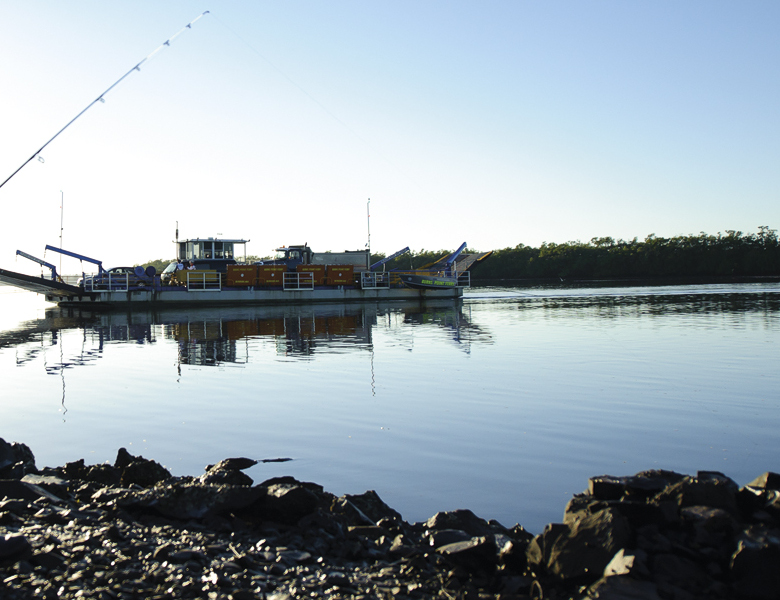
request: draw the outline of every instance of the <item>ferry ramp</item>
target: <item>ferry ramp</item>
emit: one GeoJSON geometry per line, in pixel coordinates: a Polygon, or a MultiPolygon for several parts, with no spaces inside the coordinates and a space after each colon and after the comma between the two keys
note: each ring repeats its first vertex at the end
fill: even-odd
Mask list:
{"type": "Polygon", "coordinates": [[[48,294],[55,293],[59,296],[81,296],[85,294],[82,288],[61,282],[34,276],[18,273],[0,268],[0,285],[8,285],[34,292],[42,294],[48,294]]]}

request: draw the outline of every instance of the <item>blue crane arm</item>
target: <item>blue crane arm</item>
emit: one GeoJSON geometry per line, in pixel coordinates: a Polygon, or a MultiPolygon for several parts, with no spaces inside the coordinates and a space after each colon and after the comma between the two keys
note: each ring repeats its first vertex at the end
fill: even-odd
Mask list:
{"type": "Polygon", "coordinates": [[[57,252],[80,260],[92,263],[98,266],[98,273],[103,272],[102,261],[91,258],[72,252],[59,248],[50,245],[46,245],[45,249],[57,252]]]}
{"type": "Polygon", "coordinates": [[[465,241],[454,253],[449,256],[443,266],[444,266],[445,270],[449,271],[456,260],[461,253],[465,250],[467,244],[465,241]]]}
{"type": "Polygon", "coordinates": [[[410,251],[410,249],[408,246],[403,249],[398,251],[383,259],[373,264],[369,268],[369,270],[372,271],[379,267],[396,258],[410,251]]]}
{"type": "Polygon", "coordinates": [[[20,250],[16,250],[16,255],[21,256],[39,264],[48,268],[52,270],[52,280],[56,280],[57,276],[56,267],[53,265],[41,259],[35,257],[31,255],[20,250]]]}

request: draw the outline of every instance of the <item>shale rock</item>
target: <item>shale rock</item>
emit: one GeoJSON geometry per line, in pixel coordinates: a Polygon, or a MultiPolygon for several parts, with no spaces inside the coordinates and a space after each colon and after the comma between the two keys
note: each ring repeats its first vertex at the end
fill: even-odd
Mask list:
{"type": "Polygon", "coordinates": [[[120,483],[123,487],[127,487],[133,484],[139,485],[142,487],[149,487],[166,480],[172,477],[171,473],[161,465],[155,461],[146,459],[141,456],[136,457],[129,454],[126,449],[121,448],[118,452],[114,467],[121,470],[120,483]]]}
{"type": "Polygon", "coordinates": [[[258,461],[246,458],[229,458],[221,461],[215,465],[210,465],[206,467],[206,473],[200,476],[199,480],[204,483],[211,484],[220,484],[243,485],[251,486],[253,483],[253,479],[241,471],[256,465],[258,461]]]}
{"type": "Polygon", "coordinates": [[[703,471],[691,477],[669,471],[647,471],[629,476],[591,478],[586,491],[573,497],[566,507],[563,523],[549,525],[535,537],[518,525],[509,529],[464,510],[437,513],[424,523],[407,523],[374,492],[336,497],[318,485],[280,476],[255,485],[242,471],[256,464],[252,459],[231,458],[209,466],[201,477],[174,477],[158,463],[120,450],[113,465],[87,465],[81,460],[39,471],[27,446],[0,441],[0,561],[0,597],[4,600],[94,598],[201,598],[234,600],[312,598],[515,599],[706,600],[780,599],[780,477],[769,471],[740,490],[725,474],[703,471]]]}
{"type": "Polygon", "coordinates": [[[627,520],[615,511],[608,507],[591,514],[585,515],[571,523],[554,529],[546,530],[539,541],[535,540],[529,545],[528,562],[542,572],[564,580],[595,579],[602,573],[617,551],[627,546],[630,541],[630,532],[627,520]]]}
{"type": "Polygon", "coordinates": [[[29,447],[24,444],[14,442],[10,444],[0,437],[0,478],[13,479],[19,479],[29,473],[37,473],[33,454],[29,447]]]}

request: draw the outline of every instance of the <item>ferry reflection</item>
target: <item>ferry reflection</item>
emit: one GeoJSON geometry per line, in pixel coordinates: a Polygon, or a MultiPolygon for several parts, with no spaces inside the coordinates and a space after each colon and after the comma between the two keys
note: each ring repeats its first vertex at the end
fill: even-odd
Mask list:
{"type": "Polygon", "coordinates": [[[365,310],[351,311],[338,309],[330,313],[320,308],[316,311],[298,310],[278,315],[269,315],[233,320],[229,317],[207,320],[193,320],[165,325],[163,331],[166,338],[177,340],[179,347],[179,360],[181,364],[216,365],[224,363],[241,363],[249,360],[253,343],[269,342],[273,344],[278,355],[302,358],[311,357],[317,352],[337,352],[349,350],[371,349],[372,343],[372,327],[376,325],[377,316],[365,310]]]}
{"type": "Polygon", "coordinates": [[[178,365],[240,365],[251,360],[252,356],[270,345],[277,356],[288,359],[313,360],[317,354],[373,351],[373,336],[378,328],[401,344],[413,345],[413,327],[418,326],[436,329],[446,343],[454,343],[468,353],[472,342],[490,342],[490,335],[471,321],[460,300],[444,300],[435,302],[415,303],[218,308],[133,312],[94,312],[58,307],[47,310],[44,319],[26,323],[14,330],[0,332],[0,351],[15,347],[17,364],[22,365],[42,355],[47,371],[53,373],[99,359],[109,344],[154,344],[161,340],[178,342],[178,365]],[[54,361],[46,349],[59,344],[60,351],[54,361]],[[62,352],[64,335],[69,339],[67,357],[62,352]]]}

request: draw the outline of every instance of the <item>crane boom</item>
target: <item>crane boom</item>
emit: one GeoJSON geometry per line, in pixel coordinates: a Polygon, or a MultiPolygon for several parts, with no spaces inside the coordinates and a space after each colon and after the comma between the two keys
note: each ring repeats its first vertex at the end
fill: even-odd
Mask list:
{"type": "Polygon", "coordinates": [[[16,250],[16,255],[21,256],[48,268],[52,270],[52,280],[56,280],[57,276],[56,267],[53,265],[45,261],[20,250],[16,250]]]}

